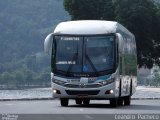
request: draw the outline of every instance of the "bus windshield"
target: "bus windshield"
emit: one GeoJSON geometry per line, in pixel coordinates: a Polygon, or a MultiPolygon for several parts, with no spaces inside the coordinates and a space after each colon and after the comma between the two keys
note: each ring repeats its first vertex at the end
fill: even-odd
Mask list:
{"type": "Polygon", "coordinates": [[[114,51],[115,37],[112,35],[107,35],[109,36],[104,35],[102,36],[93,36],[85,37],[65,36],[55,36],[55,43],[54,62],[52,62],[54,68],[53,68],[56,73],[60,72],[66,75],[74,75],[72,76],[79,74],[86,74],[90,75],[91,74],[98,75],[99,73],[114,69],[114,63],[115,49],[114,51]]]}

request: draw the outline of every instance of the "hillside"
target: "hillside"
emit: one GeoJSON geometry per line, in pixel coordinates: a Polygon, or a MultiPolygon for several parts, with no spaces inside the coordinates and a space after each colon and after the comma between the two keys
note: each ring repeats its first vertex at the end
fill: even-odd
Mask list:
{"type": "Polygon", "coordinates": [[[43,55],[43,43],[46,36],[51,32],[52,32],[56,24],[62,21],[65,21],[69,19],[69,15],[65,11],[63,8],[63,0],[0,0],[0,89],[4,89],[9,88],[13,89],[22,88],[25,86],[31,86],[35,85],[42,86],[50,85],[50,61],[49,56],[43,55]]]}
{"type": "Polygon", "coordinates": [[[43,42],[46,35],[52,31],[54,27],[58,22],[67,20],[70,18],[69,17],[63,8],[63,0],[13,0],[15,1],[7,0],[1,0],[0,3],[0,33],[1,31],[0,38],[0,54],[1,58],[0,59],[0,63],[8,62],[24,58],[27,55],[34,54],[37,52],[43,51],[43,42]]]}

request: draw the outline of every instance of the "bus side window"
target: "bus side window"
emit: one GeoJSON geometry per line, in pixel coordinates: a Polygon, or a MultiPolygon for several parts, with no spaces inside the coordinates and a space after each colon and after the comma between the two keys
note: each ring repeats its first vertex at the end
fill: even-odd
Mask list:
{"type": "Polygon", "coordinates": [[[122,55],[120,53],[120,65],[119,74],[122,75],[122,55]]]}
{"type": "Polygon", "coordinates": [[[117,52],[116,57],[116,61],[117,59],[116,64],[118,67],[119,61],[119,49],[118,45],[118,41],[117,39],[116,48],[116,54],[117,52]]]}

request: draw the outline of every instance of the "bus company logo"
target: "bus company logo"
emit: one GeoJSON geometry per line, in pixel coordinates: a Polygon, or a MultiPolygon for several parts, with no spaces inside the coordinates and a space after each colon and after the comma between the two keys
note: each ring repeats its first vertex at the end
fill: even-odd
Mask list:
{"type": "Polygon", "coordinates": [[[85,86],[85,84],[79,84],[80,89],[81,88],[84,88],[85,86]]]}

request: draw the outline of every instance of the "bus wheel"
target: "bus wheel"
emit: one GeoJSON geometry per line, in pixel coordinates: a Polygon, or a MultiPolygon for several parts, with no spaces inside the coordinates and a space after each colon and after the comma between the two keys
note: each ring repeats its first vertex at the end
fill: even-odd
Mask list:
{"type": "Polygon", "coordinates": [[[118,103],[116,103],[120,106],[124,105],[123,104],[123,98],[119,97],[118,99],[118,103]]]}
{"type": "Polygon", "coordinates": [[[61,106],[68,106],[69,99],[65,98],[61,98],[60,100],[61,104],[61,106]]]}
{"type": "Polygon", "coordinates": [[[127,96],[125,97],[124,98],[124,105],[125,105],[129,106],[131,102],[131,96],[127,96]]]}
{"type": "Polygon", "coordinates": [[[124,105],[129,106],[131,104],[131,100],[132,90],[132,81],[131,79],[130,90],[130,94],[131,95],[124,97],[124,105]]]}
{"type": "Polygon", "coordinates": [[[90,101],[90,99],[83,99],[83,104],[85,105],[89,105],[90,101]]]}
{"type": "Polygon", "coordinates": [[[121,79],[120,79],[119,92],[119,97],[117,103],[120,107],[121,106],[123,105],[123,98],[121,96],[121,79]]]}
{"type": "Polygon", "coordinates": [[[80,104],[78,105],[82,104],[82,100],[80,99],[75,99],[76,104],[80,104]]]}
{"type": "Polygon", "coordinates": [[[117,98],[113,98],[115,99],[110,99],[110,106],[113,107],[117,107],[117,101],[118,103],[117,98]]]}

